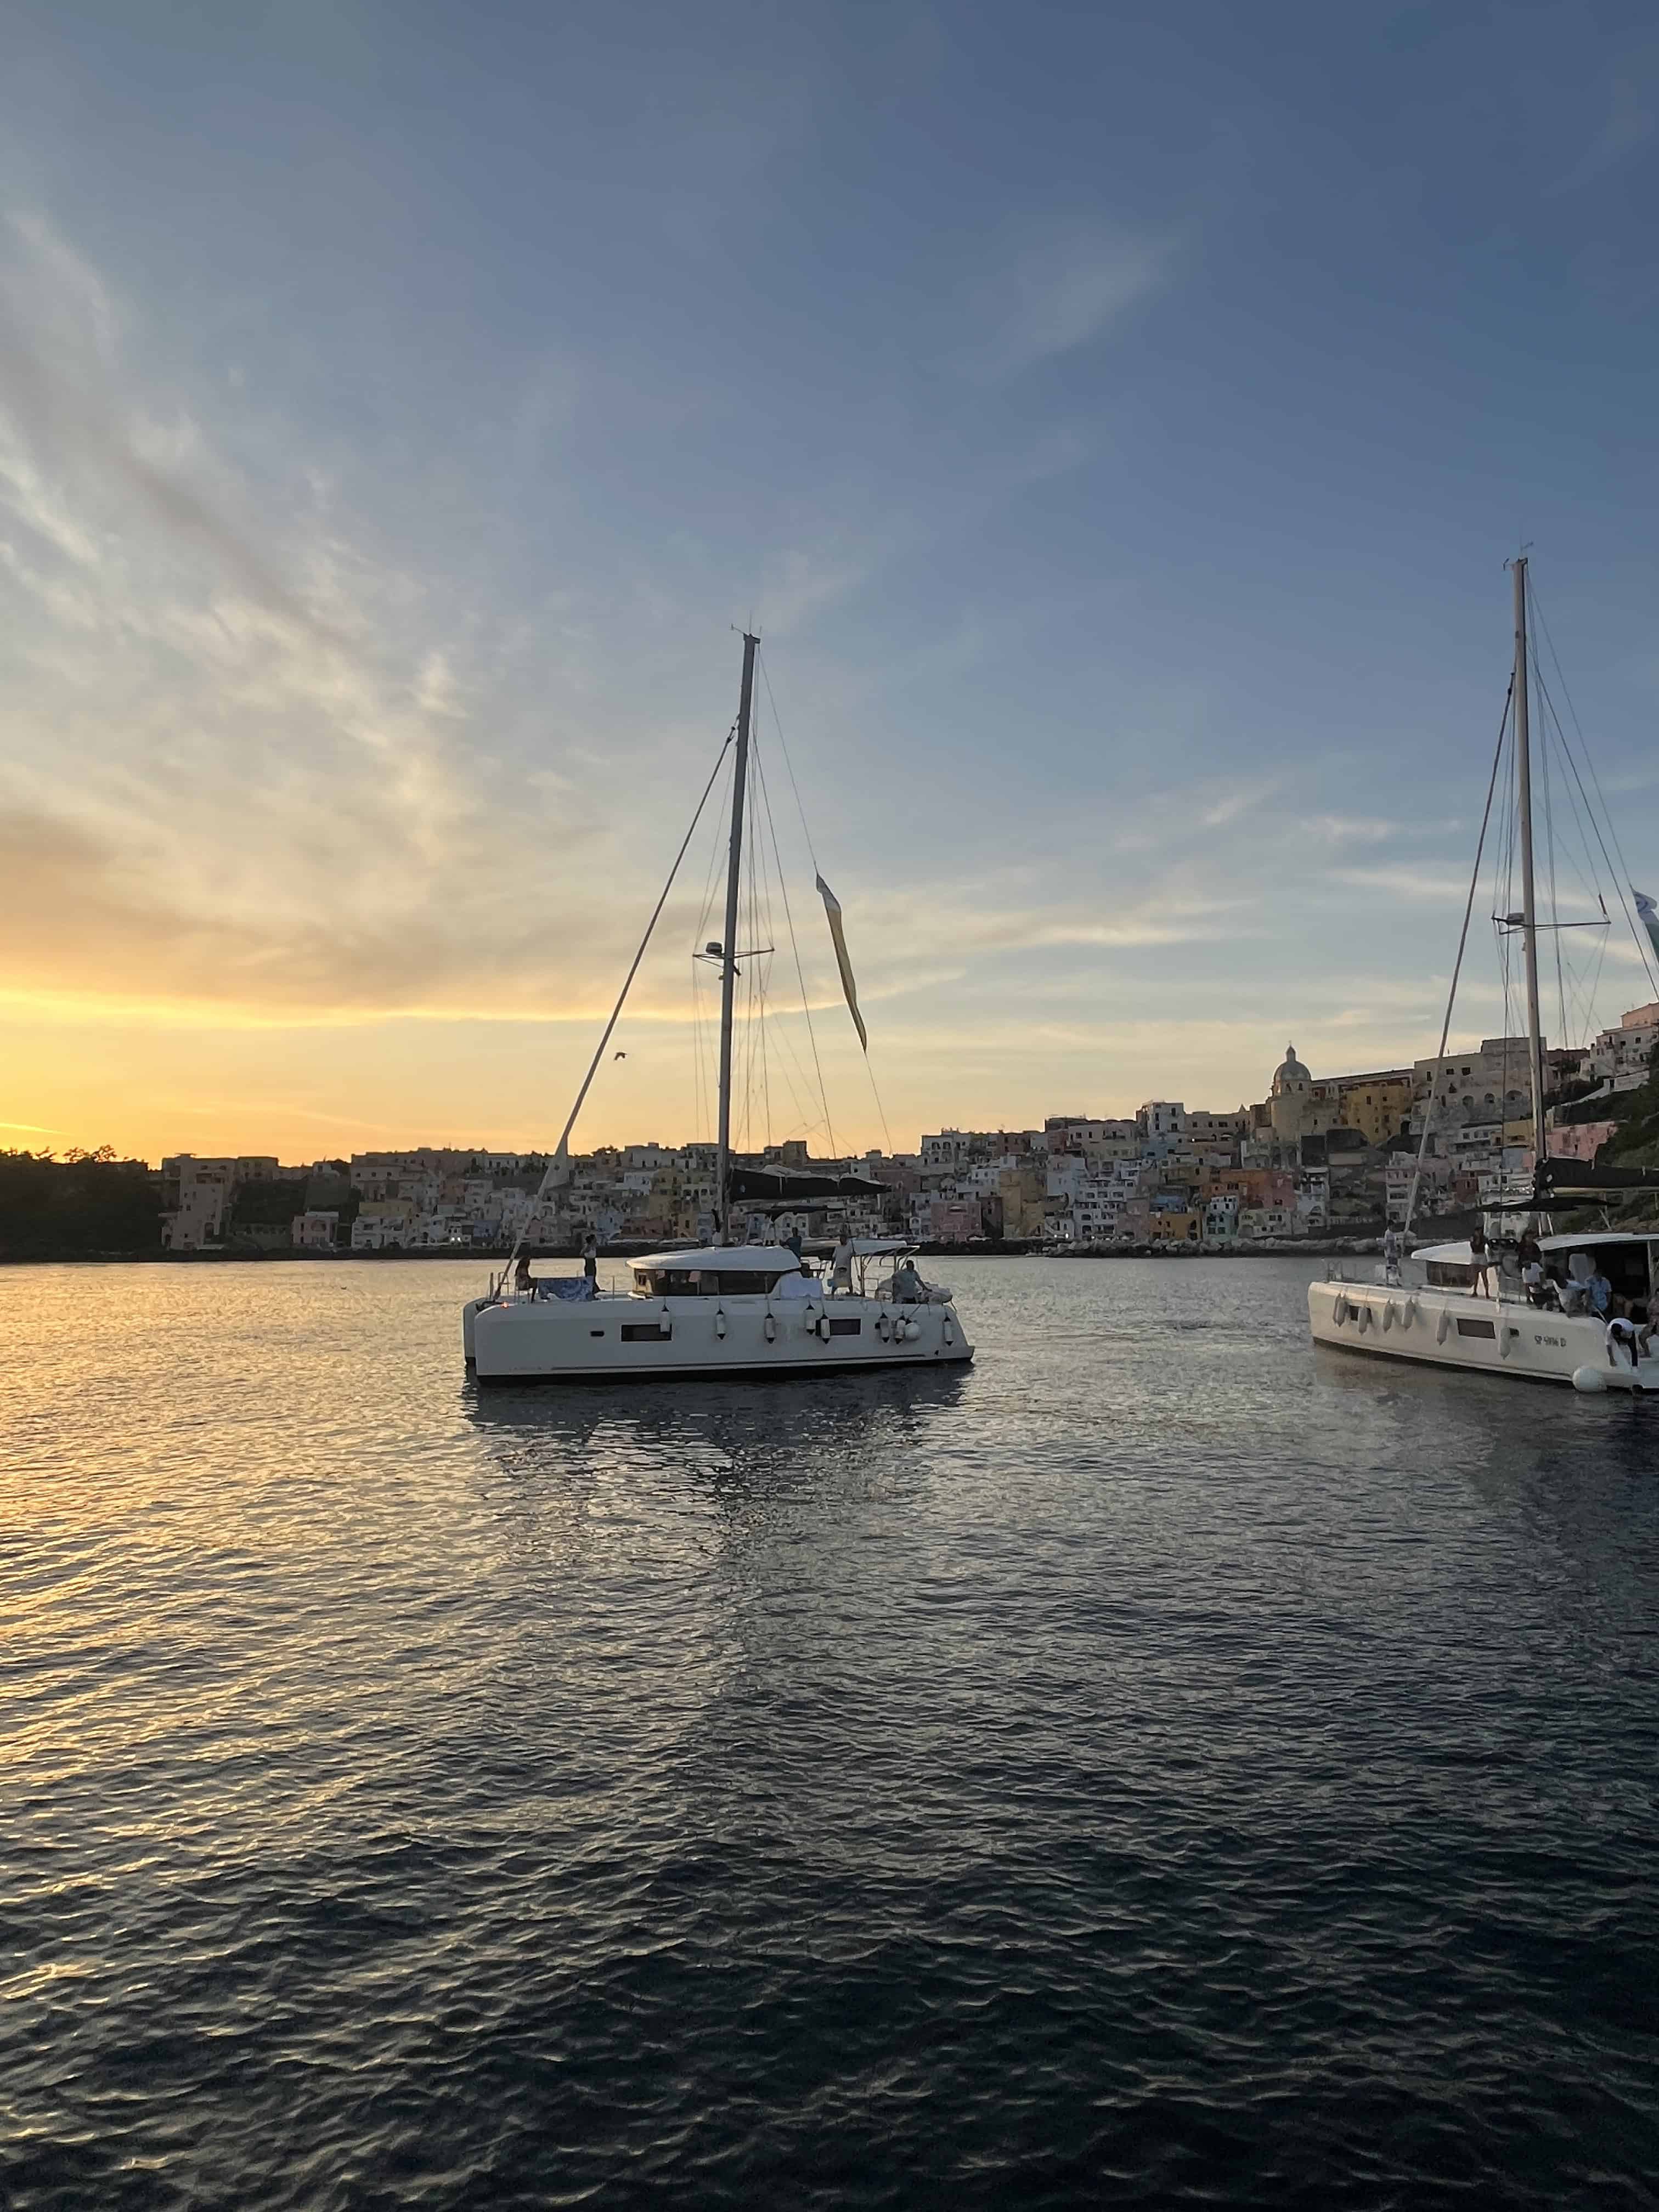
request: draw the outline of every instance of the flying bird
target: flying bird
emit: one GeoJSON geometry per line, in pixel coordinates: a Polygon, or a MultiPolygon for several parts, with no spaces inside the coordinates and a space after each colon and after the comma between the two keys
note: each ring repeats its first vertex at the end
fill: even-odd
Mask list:
{"type": "Polygon", "coordinates": [[[614,1055],[614,1060],[624,1060],[627,1056],[625,1050],[619,1050],[614,1055]]]}

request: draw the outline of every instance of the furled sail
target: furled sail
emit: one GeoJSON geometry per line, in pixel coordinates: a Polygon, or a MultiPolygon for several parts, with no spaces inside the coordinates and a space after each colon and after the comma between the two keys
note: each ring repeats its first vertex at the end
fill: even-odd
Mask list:
{"type": "Polygon", "coordinates": [[[816,886],[823,898],[847,1003],[864,1049],[867,1053],[867,1033],[858,1004],[856,983],[845,939],[841,905],[820,873],[816,878],[816,886]]]}
{"type": "Polygon", "coordinates": [[[1652,896],[1637,890],[1632,885],[1632,894],[1638,914],[1657,954],[1659,954],[1659,907],[1652,896]]]}

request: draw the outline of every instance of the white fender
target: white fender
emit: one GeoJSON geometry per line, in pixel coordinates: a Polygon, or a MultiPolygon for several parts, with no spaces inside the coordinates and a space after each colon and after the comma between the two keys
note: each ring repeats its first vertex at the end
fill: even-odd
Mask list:
{"type": "Polygon", "coordinates": [[[830,1318],[826,1313],[820,1316],[816,1326],[817,1334],[823,1341],[830,1340],[831,1333],[830,1318]]]}
{"type": "Polygon", "coordinates": [[[714,1326],[716,1339],[724,1339],[726,1334],[727,1324],[723,1308],[717,1307],[714,1326]]]}
{"type": "Polygon", "coordinates": [[[1507,1361],[1514,1342],[1519,1338],[1520,1333],[1518,1328],[1507,1324],[1499,1324],[1499,1358],[1507,1361]]]}
{"type": "Polygon", "coordinates": [[[903,1328],[903,1335],[906,1340],[914,1341],[920,1338],[921,1333],[920,1322],[913,1319],[905,1322],[903,1328]]]}
{"type": "Polygon", "coordinates": [[[1450,1329],[1452,1318],[1449,1309],[1443,1309],[1441,1313],[1436,1333],[1436,1340],[1437,1344],[1443,1344],[1450,1329]]]}
{"type": "Polygon", "coordinates": [[[1575,1370],[1571,1378],[1575,1390],[1588,1395],[1604,1393],[1607,1387],[1605,1376],[1599,1368],[1585,1364],[1575,1370]]]}
{"type": "Polygon", "coordinates": [[[1386,1303],[1383,1311],[1382,1328],[1384,1334],[1395,1327],[1396,1315],[1396,1309],[1394,1302],[1391,1300],[1386,1303]]]}
{"type": "Polygon", "coordinates": [[[951,1317],[947,1315],[944,1319],[942,1330],[944,1344],[946,1347],[953,1346],[955,1340],[955,1334],[951,1317]]]}
{"type": "Polygon", "coordinates": [[[1407,1297],[1404,1303],[1401,1311],[1401,1324],[1402,1330],[1409,1330],[1413,1324],[1417,1315],[1417,1303],[1413,1297],[1407,1297]]]}
{"type": "Polygon", "coordinates": [[[1340,1326],[1345,1324],[1349,1317],[1350,1309],[1349,1303],[1344,1295],[1340,1293],[1334,1303],[1333,1316],[1334,1322],[1340,1326]]]}
{"type": "Polygon", "coordinates": [[[1372,1325],[1374,1318],[1372,1310],[1368,1303],[1359,1303],[1356,1307],[1357,1333],[1363,1335],[1372,1325]]]}
{"type": "Polygon", "coordinates": [[[884,1311],[878,1316],[876,1326],[878,1334],[883,1341],[891,1340],[891,1323],[887,1312],[884,1311]]]}
{"type": "Polygon", "coordinates": [[[775,1341],[777,1331],[776,1319],[769,1310],[764,1318],[763,1331],[765,1340],[769,1343],[775,1341]]]}
{"type": "Polygon", "coordinates": [[[671,1311],[665,1301],[659,1323],[659,1335],[665,1339],[672,1338],[672,1322],[671,1311]]]}

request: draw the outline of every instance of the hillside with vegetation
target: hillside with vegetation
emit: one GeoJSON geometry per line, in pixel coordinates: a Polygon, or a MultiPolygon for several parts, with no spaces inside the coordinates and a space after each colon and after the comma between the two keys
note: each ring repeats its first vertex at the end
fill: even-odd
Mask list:
{"type": "Polygon", "coordinates": [[[60,1159],[50,1152],[0,1151],[0,1261],[158,1255],[161,1218],[159,1177],[144,1162],[117,1159],[112,1148],[105,1146],[94,1152],[71,1151],[60,1159]]]}

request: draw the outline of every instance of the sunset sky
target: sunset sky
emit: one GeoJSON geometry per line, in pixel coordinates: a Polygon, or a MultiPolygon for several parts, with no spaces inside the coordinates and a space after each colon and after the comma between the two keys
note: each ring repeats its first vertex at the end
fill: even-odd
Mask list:
{"type": "MultiPolygon", "coordinates": [[[[761,747],[839,1146],[1173,1097],[1214,1107],[1260,1097],[1289,1037],[1317,1075],[1404,1061],[1434,1048],[1508,667],[1510,554],[1528,542],[1541,605],[1638,883],[1659,890],[1656,496],[1659,36],[1638,7],[652,7],[26,5],[9,13],[0,106],[0,1145],[319,1156],[414,1141],[550,1142],[734,712],[742,625],[763,633],[761,747]],[[836,989],[811,856],[842,899],[871,1034],[872,1088],[836,989]]],[[[696,842],[577,1142],[708,1134],[692,980],[713,834],[696,842]]],[[[754,1074],[745,1133],[822,1139],[783,908],[775,901],[769,1089],[754,1074]]],[[[1652,994],[1633,948],[1611,945],[1595,1011],[1601,1022],[1652,994]]],[[[1484,924],[1458,1033],[1491,1033],[1504,1015],[1484,924]]]]}

